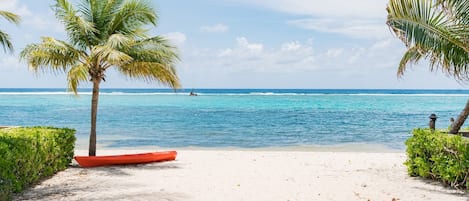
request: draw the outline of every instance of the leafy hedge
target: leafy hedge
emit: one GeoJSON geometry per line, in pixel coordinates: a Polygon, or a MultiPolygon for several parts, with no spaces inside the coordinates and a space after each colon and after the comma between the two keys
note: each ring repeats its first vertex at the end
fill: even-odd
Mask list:
{"type": "Polygon", "coordinates": [[[66,128],[38,127],[33,127],[29,128],[20,128],[0,129],[0,200],[10,200],[12,193],[16,193],[21,191],[25,188],[43,178],[50,176],[59,171],[67,168],[73,157],[75,139],[75,130],[66,128]]]}
{"type": "Polygon", "coordinates": [[[454,135],[443,133],[438,131],[434,132],[428,129],[415,129],[413,132],[413,136],[406,141],[408,158],[405,163],[407,166],[409,175],[422,177],[442,181],[443,183],[455,188],[469,190],[469,138],[465,138],[458,135],[454,135]]]}

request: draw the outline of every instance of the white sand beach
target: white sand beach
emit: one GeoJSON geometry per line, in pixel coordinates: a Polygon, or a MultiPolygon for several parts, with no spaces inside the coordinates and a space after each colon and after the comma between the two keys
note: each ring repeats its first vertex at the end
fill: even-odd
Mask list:
{"type": "MultiPolygon", "coordinates": [[[[277,201],[341,200],[402,201],[469,201],[469,195],[463,192],[446,188],[432,181],[409,177],[403,164],[406,158],[404,153],[327,152],[297,151],[263,151],[241,150],[184,150],[178,152],[177,161],[137,165],[90,168],[81,168],[75,165],[42,182],[38,185],[17,196],[15,200],[131,200],[214,201],[218,200],[229,201],[277,201]]],[[[99,150],[98,155],[140,152],[136,151],[99,150]]],[[[77,151],[77,155],[86,155],[87,151],[77,151]]]]}

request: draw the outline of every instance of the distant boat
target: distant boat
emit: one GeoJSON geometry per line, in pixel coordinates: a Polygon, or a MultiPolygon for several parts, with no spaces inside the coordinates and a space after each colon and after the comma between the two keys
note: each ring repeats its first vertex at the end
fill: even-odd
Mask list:
{"type": "Polygon", "coordinates": [[[75,156],[74,158],[78,163],[82,167],[89,167],[106,166],[115,165],[136,164],[167,161],[175,160],[177,153],[176,151],[165,151],[163,152],[154,152],[135,154],[118,155],[102,156],[75,156]]]}
{"type": "Polygon", "coordinates": [[[198,94],[193,91],[192,90],[189,94],[189,96],[197,96],[198,94]]]}

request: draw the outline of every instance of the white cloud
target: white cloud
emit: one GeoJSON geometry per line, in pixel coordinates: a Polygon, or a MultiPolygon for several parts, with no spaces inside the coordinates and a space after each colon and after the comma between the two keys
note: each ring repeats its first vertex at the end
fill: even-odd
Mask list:
{"type": "Polygon", "coordinates": [[[186,40],[187,39],[185,34],[180,32],[170,32],[162,35],[164,36],[174,44],[177,45],[183,45],[186,40]]]}
{"type": "Polygon", "coordinates": [[[300,47],[301,49],[301,44],[297,41],[292,41],[294,42],[290,42],[282,44],[281,50],[282,49],[284,51],[294,51],[299,49],[300,47]]]}
{"type": "Polygon", "coordinates": [[[23,17],[23,16],[27,16],[31,15],[31,13],[27,6],[18,4],[18,0],[0,0],[0,10],[6,10],[14,13],[23,17]]]}
{"type": "Polygon", "coordinates": [[[200,27],[200,30],[204,32],[208,32],[219,33],[226,32],[228,31],[229,27],[223,24],[219,23],[220,24],[217,24],[209,26],[204,26],[200,27]]]}
{"type": "Polygon", "coordinates": [[[328,49],[326,53],[327,58],[328,57],[332,57],[333,58],[338,57],[343,53],[344,49],[345,48],[331,48],[333,49],[328,49]]]}
{"type": "Polygon", "coordinates": [[[233,52],[234,51],[230,48],[225,49],[221,50],[220,50],[218,54],[216,55],[219,57],[223,57],[230,56],[233,52]]]}
{"type": "Polygon", "coordinates": [[[263,44],[257,43],[249,43],[247,39],[244,37],[238,37],[236,39],[238,46],[242,48],[243,49],[247,50],[252,53],[258,53],[262,52],[263,48],[263,44]]]}

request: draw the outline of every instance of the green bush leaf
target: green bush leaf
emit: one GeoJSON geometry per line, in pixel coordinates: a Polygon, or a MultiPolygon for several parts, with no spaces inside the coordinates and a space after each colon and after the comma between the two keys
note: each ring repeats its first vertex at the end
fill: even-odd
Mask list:
{"type": "Polygon", "coordinates": [[[29,128],[0,129],[0,200],[10,200],[12,193],[17,193],[41,179],[52,175],[59,171],[66,169],[72,160],[75,140],[75,130],[66,128],[40,127],[33,127],[29,128]]]}
{"type": "Polygon", "coordinates": [[[413,132],[413,136],[406,141],[407,150],[406,150],[408,158],[404,164],[406,165],[410,176],[418,176],[438,180],[454,188],[469,190],[469,185],[467,180],[469,179],[469,139],[456,135],[448,134],[436,131],[432,131],[428,129],[415,129],[413,132]]]}

